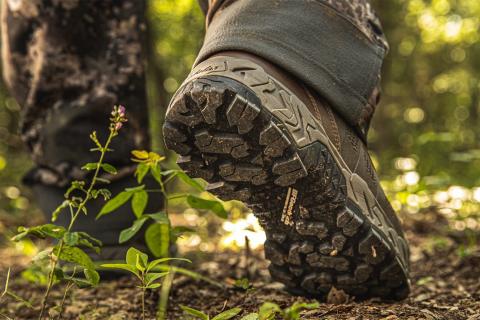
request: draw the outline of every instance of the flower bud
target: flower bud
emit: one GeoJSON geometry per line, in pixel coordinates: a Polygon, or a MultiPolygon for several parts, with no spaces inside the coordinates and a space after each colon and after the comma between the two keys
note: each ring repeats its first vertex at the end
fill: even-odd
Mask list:
{"type": "Polygon", "coordinates": [[[118,108],[118,112],[121,117],[124,117],[125,116],[126,108],[122,105],[121,104],[118,108]]]}

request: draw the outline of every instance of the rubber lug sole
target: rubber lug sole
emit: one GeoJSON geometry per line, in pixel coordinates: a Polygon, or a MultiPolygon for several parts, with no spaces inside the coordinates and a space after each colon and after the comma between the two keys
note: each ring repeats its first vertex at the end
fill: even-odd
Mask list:
{"type": "Polygon", "coordinates": [[[285,284],[292,293],[323,298],[333,287],[343,290],[348,294],[360,297],[378,296],[389,299],[403,299],[409,294],[409,283],[407,273],[392,249],[391,244],[371,222],[355,203],[348,198],[346,179],[327,147],[318,141],[299,148],[282,122],[264,107],[257,96],[248,86],[227,77],[209,75],[188,81],[174,98],[169,108],[163,129],[167,147],[181,155],[177,163],[191,176],[206,179],[209,183],[208,190],[224,200],[236,199],[246,202],[258,218],[266,232],[265,255],[272,263],[269,268],[272,278],[285,284]]]}

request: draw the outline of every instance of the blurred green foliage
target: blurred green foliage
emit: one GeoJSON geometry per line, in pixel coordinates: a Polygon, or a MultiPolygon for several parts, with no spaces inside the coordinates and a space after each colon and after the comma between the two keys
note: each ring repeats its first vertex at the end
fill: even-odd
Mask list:
{"type": "Polygon", "coordinates": [[[479,144],[480,76],[480,1],[476,0],[404,0],[384,1],[379,0],[375,3],[384,26],[391,49],[384,68],[383,85],[383,99],[375,118],[370,138],[372,148],[377,155],[382,173],[392,176],[396,173],[394,158],[399,157],[411,157],[418,161],[417,169],[426,188],[440,188],[450,184],[458,184],[471,187],[480,184],[480,148],[479,144]]]}
{"type": "MultiPolygon", "coordinates": [[[[470,213],[478,209],[469,203],[480,203],[480,189],[471,189],[480,185],[480,128],[479,124],[480,102],[480,0],[372,0],[382,21],[391,49],[384,65],[383,86],[383,98],[375,117],[369,139],[374,159],[396,208],[406,205],[416,209],[438,203],[447,204],[458,210],[458,196],[470,213]],[[453,185],[469,187],[462,193],[449,187],[453,185]]],[[[203,15],[195,0],[150,0],[148,12],[152,53],[149,60],[150,64],[149,91],[157,96],[152,110],[157,110],[152,117],[158,124],[170,97],[189,72],[202,41],[204,30],[203,15]]],[[[4,199],[8,185],[18,184],[19,178],[29,165],[16,132],[19,116],[19,107],[3,93],[0,97],[0,181],[1,195],[4,199]]]]}

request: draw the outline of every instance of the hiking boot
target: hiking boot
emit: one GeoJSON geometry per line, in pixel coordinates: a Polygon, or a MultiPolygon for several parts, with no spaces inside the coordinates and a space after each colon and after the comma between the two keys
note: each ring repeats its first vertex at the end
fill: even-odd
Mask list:
{"type": "Polygon", "coordinates": [[[191,176],[202,178],[209,182],[209,191],[224,200],[238,199],[245,202],[254,212],[266,232],[265,255],[271,262],[269,269],[273,279],[282,282],[292,292],[307,296],[324,297],[334,287],[351,295],[363,297],[377,296],[390,299],[403,299],[409,294],[409,250],[398,220],[381,187],[364,142],[343,120],[332,111],[327,102],[277,67],[253,55],[236,52],[225,52],[209,58],[196,66],[174,96],[168,109],[163,129],[166,145],[179,154],[178,164],[191,176]]]}

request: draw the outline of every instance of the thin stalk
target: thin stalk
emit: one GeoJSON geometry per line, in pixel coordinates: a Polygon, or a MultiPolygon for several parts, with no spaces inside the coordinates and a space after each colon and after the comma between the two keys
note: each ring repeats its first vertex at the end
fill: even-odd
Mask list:
{"type": "MultiPolygon", "coordinates": [[[[160,179],[159,183],[160,189],[164,199],[165,214],[168,220],[169,224],[169,228],[170,228],[169,209],[169,201],[167,192],[165,186],[164,182],[160,179]]],[[[170,238],[169,236],[166,240],[167,244],[165,248],[165,252],[161,252],[161,255],[164,257],[168,257],[170,252],[170,238]]]]}
{"type": "Polygon", "coordinates": [[[68,293],[73,286],[74,284],[71,280],[66,286],[66,288],[63,295],[59,310],[59,314],[57,318],[57,320],[61,320],[64,306],[68,293]]]}
{"type": "Polygon", "coordinates": [[[183,268],[175,266],[172,266],[164,264],[160,264],[156,266],[150,271],[174,271],[189,277],[195,280],[198,280],[203,281],[207,283],[220,289],[226,289],[227,287],[226,285],[202,275],[196,272],[183,268]]]}
{"type": "MultiPolygon", "coordinates": [[[[80,203],[67,229],[67,232],[70,232],[76,220],[88,201],[91,199],[91,193],[97,181],[101,166],[105,157],[107,151],[112,139],[117,133],[114,129],[110,129],[110,133],[106,142],[103,148],[101,148],[101,154],[95,171],[91,182],[87,190],[85,199],[80,203]]],[[[58,251],[56,255],[57,257],[53,257],[53,251],[51,257],[51,269],[49,274],[47,287],[44,296],[42,300],[42,304],[40,313],[38,319],[41,320],[43,317],[46,308],[46,304],[53,284],[54,278],[54,272],[56,267],[58,263],[58,259],[61,255],[64,245],[63,239],[60,239],[58,247],[58,251]]]]}
{"type": "MultiPolygon", "coordinates": [[[[168,303],[168,299],[173,279],[174,273],[169,273],[165,278],[162,284],[160,292],[160,297],[157,310],[157,320],[163,320],[166,318],[168,303]]],[[[169,209],[168,211],[169,205],[169,200],[167,192],[165,187],[165,183],[161,180],[159,183],[163,196],[164,200],[165,214],[169,222],[169,227],[170,229],[169,209]]],[[[166,252],[162,252],[162,256],[168,257],[170,252],[170,236],[167,240],[166,252]]],[[[170,181],[167,177],[166,182],[170,181]]],[[[171,269],[168,271],[171,272],[171,269]]]]}
{"type": "Polygon", "coordinates": [[[165,277],[161,287],[159,304],[158,305],[157,316],[157,320],[162,320],[166,319],[169,295],[173,281],[174,276],[174,272],[172,272],[172,268],[168,269],[170,270],[167,276],[165,277]]]}
{"type": "MultiPolygon", "coordinates": [[[[59,310],[59,314],[57,318],[57,320],[61,320],[64,306],[68,293],[72,287],[73,287],[74,283],[73,281],[69,281],[66,286],[65,289],[60,306],[59,310]]],[[[74,277],[76,272],[76,268],[74,268],[71,278],[73,278],[74,277]]]]}
{"type": "Polygon", "coordinates": [[[142,289],[142,298],[141,296],[142,300],[142,319],[145,320],[145,301],[146,289],[144,286],[142,289]]]}
{"type": "Polygon", "coordinates": [[[28,308],[33,309],[33,308],[32,304],[28,301],[17,295],[9,290],[9,285],[11,270],[11,268],[8,268],[7,274],[4,291],[0,294],[0,300],[5,296],[9,296],[18,301],[22,303],[28,307],[28,308]]]}

